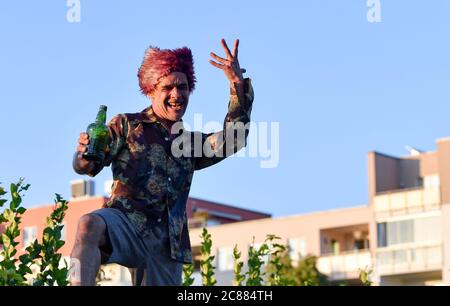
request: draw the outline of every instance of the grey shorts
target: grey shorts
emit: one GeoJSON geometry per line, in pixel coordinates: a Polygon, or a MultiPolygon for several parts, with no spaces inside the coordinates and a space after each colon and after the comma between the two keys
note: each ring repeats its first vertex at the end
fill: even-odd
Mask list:
{"type": "Polygon", "coordinates": [[[132,276],[133,285],[160,286],[176,286],[181,285],[182,277],[182,268],[183,264],[171,258],[168,231],[168,223],[164,220],[153,227],[148,236],[143,237],[137,233],[134,227],[126,216],[120,210],[112,208],[103,208],[92,212],[92,214],[99,216],[103,219],[107,226],[108,246],[104,249],[102,249],[102,253],[107,255],[106,257],[102,256],[102,264],[116,263],[129,268],[132,276]]]}

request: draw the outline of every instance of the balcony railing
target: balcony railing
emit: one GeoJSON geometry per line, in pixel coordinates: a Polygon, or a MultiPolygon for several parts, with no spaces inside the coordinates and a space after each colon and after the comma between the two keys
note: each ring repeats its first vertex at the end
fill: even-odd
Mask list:
{"type": "Polygon", "coordinates": [[[328,275],[330,279],[334,280],[343,279],[351,279],[358,278],[360,269],[364,269],[368,267],[371,267],[372,263],[371,255],[369,249],[353,251],[342,253],[338,255],[327,255],[319,257],[317,264],[317,266],[320,272],[328,275]]]}
{"type": "Polygon", "coordinates": [[[434,243],[436,244],[420,245],[410,245],[396,246],[377,249],[377,270],[380,275],[389,275],[403,273],[408,273],[417,272],[438,270],[442,269],[443,262],[442,261],[442,243],[434,243]]]}
{"type": "Polygon", "coordinates": [[[381,194],[377,194],[374,198],[374,209],[377,214],[383,214],[394,215],[397,213],[414,213],[435,210],[440,208],[440,190],[437,186],[436,188],[416,188],[399,191],[385,192],[381,194]]]}

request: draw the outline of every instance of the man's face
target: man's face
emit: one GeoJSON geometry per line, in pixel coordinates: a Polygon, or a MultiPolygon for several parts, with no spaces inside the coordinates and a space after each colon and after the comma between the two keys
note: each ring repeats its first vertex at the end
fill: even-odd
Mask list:
{"type": "Polygon", "coordinates": [[[177,121],[181,119],[185,112],[188,104],[190,92],[186,75],[180,72],[173,72],[168,75],[160,79],[158,84],[153,92],[149,95],[152,101],[152,106],[155,113],[158,117],[171,121],[177,121]]]}

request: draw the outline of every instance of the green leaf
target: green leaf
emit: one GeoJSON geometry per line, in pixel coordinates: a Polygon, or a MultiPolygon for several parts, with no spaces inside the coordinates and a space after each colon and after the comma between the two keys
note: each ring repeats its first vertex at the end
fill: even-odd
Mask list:
{"type": "Polygon", "coordinates": [[[29,262],[30,260],[29,254],[26,253],[22,255],[19,257],[19,259],[22,263],[29,262]]]}
{"type": "Polygon", "coordinates": [[[14,222],[14,212],[10,209],[5,209],[3,213],[3,215],[7,222],[14,222]]]}
{"type": "Polygon", "coordinates": [[[21,269],[21,273],[24,274],[32,274],[32,269],[31,271],[30,267],[26,266],[22,266],[21,269]]]}
{"type": "Polygon", "coordinates": [[[65,242],[65,241],[60,240],[56,242],[55,249],[58,250],[63,246],[64,246],[65,242]]]}
{"type": "Polygon", "coordinates": [[[49,227],[46,227],[43,232],[44,235],[52,236],[53,234],[53,229],[49,227]]]}
{"type": "Polygon", "coordinates": [[[24,214],[25,213],[27,209],[23,207],[19,207],[17,210],[17,213],[20,214],[24,214]]]}
{"type": "Polygon", "coordinates": [[[16,184],[12,183],[10,185],[10,190],[11,194],[16,193],[17,193],[18,187],[20,184],[21,183],[16,184]]]}
{"type": "Polygon", "coordinates": [[[2,236],[2,243],[4,247],[8,247],[11,243],[10,237],[7,234],[3,233],[2,236]]]}
{"type": "Polygon", "coordinates": [[[2,196],[6,194],[7,193],[3,187],[0,187],[0,196],[2,196]]]}
{"type": "MultiPolygon", "coordinates": [[[[14,247],[10,244],[7,246],[6,245],[5,243],[4,248],[6,257],[10,258],[15,255],[17,251],[16,251],[14,247]]],[[[13,261],[15,261],[14,259],[13,261]]]]}
{"type": "Polygon", "coordinates": [[[60,240],[61,238],[61,229],[58,227],[56,227],[53,232],[53,236],[55,240],[60,240]]]}

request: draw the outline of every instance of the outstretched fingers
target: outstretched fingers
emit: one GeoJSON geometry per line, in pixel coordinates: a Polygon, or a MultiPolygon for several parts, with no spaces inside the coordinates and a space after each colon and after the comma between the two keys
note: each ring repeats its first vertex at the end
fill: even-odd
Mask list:
{"type": "Polygon", "coordinates": [[[209,60],[209,63],[215,67],[216,67],[223,70],[225,66],[226,65],[220,64],[219,64],[213,61],[214,60],[209,60]]]}
{"type": "Polygon", "coordinates": [[[212,52],[210,53],[211,57],[212,57],[217,61],[221,63],[225,63],[225,64],[230,62],[230,60],[226,59],[223,58],[219,56],[212,52]]]}
{"type": "Polygon", "coordinates": [[[236,58],[238,57],[238,53],[239,39],[236,39],[235,42],[232,55],[235,59],[236,58]]]}
{"type": "Polygon", "coordinates": [[[223,49],[224,49],[228,59],[231,60],[233,57],[230,51],[230,50],[227,45],[225,39],[222,39],[221,42],[223,49]]]}
{"type": "Polygon", "coordinates": [[[221,44],[225,52],[225,56],[221,57],[216,54],[212,52],[210,54],[213,60],[209,60],[210,64],[217,68],[218,68],[224,71],[226,76],[230,82],[238,82],[243,80],[243,75],[246,71],[245,69],[241,69],[239,63],[237,56],[238,56],[239,39],[236,39],[234,43],[233,52],[231,52],[225,40],[226,39],[221,39],[221,44]]]}

